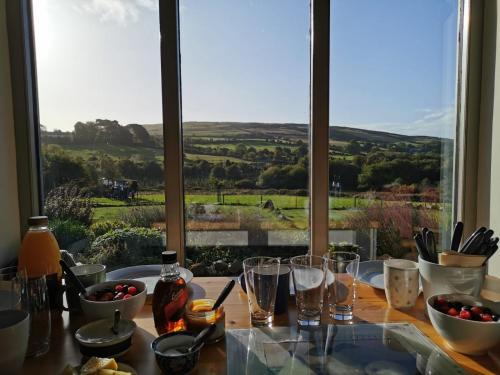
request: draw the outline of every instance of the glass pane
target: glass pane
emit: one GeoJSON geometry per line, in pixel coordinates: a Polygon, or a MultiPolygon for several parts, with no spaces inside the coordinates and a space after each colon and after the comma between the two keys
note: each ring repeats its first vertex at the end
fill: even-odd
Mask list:
{"type": "Polygon", "coordinates": [[[164,245],[165,214],[164,197],[163,148],[161,98],[159,18],[157,1],[117,2],[62,0],[33,1],[42,148],[41,152],[45,211],[61,248],[69,250],[77,261],[107,264],[109,270],[127,266],[160,262],[160,252],[164,245]]]}
{"type": "Polygon", "coordinates": [[[272,255],[285,257],[306,252],[309,238],[308,217],[309,51],[309,2],[305,0],[297,1],[271,0],[244,1],[218,0],[203,2],[180,0],[180,29],[182,64],[182,100],[187,263],[197,275],[237,274],[241,272],[241,259],[256,254],[272,255]]]}
{"type": "Polygon", "coordinates": [[[422,227],[428,227],[437,234],[439,241],[438,248],[447,248],[450,239],[453,175],[453,152],[456,122],[456,71],[458,0],[386,0],[380,1],[358,0],[332,0],[331,13],[330,176],[330,242],[338,248],[353,248],[359,251],[363,259],[387,256],[417,258],[412,237],[422,227]]]}

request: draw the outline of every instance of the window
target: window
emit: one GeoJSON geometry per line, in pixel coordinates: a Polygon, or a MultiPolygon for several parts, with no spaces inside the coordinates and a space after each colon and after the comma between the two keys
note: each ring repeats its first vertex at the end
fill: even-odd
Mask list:
{"type": "MultiPolygon", "coordinates": [[[[306,0],[231,0],[159,2],[154,0],[113,2],[103,1],[32,0],[40,115],[42,176],[45,208],[61,247],[69,249],[78,260],[107,263],[109,269],[140,264],[156,263],[174,225],[182,229],[186,241],[174,250],[185,250],[182,261],[198,275],[235,275],[241,272],[241,259],[258,254],[286,257],[307,252],[315,226],[311,227],[310,205],[315,199],[309,187],[309,177],[322,174],[316,162],[310,167],[311,110],[329,110],[329,143],[328,147],[329,193],[320,195],[329,203],[329,245],[357,249],[364,260],[380,256],[413,257],[411,237],[420,225],[434,229],[443,248],[447,245],[452,218],[453,168],[456,116],[458,0],[381,0],[330,0],[330,19],[317,32],[330,32],[330,80],[325,80],[330,92],[329,108],[310,108],[311,98],[318,97],[310,88],[310,70],[318,63],[311,59],[311,7],[319,6],[306,0]],[[177,195],[165,187],[165,154],[167,141],[182,150],[182,194],[177,195]],[[178,11],[179,52],[161,40],[172,27],[178,11]],[[177,95],[181,106],[179,123],[161,118],[178,103],[168,95],[177,95]],[[160,69],[166,51],[179,59],[173,70],[160,69]],[[166,223],[166,208],[184,213],[184,221],[166,223]],[[181,131],[178,141],[163,134],[164,127],[181,131]],[[166,84],[177,89],[165,92],[166,84]]],[[[181,177],[172,166],[166,172],[181,177]]]]}
{"type": "Polygon", "coordinates": [[[309,113],[309,2],[305,0],[290,2],[279,0],[257,2],[221,0],[202,2],[180,0],[180,19],[183,127],[185,209],[187,257],[195,263],[201,263],[208,248],[218,247],[218,258],[230,264],[238,254],[244,256],[260,253],[288,256],[305,252],[309,241],[308,191],[309,113]]]}
{"type": "Polygon", "coordinates": [[[458,1],[411,1],[389,0],[378,2],[359,0],[331,0],[330,140],[329,155],[330,179],[330,241],[338,247],[359,245],[362,258],[416,256],[412,239],[416,231],[423,227],[428,227],[438,234],[441,249],[449,245],[452,218],[453,152],[456,123],[456,73],[458,1]]]}
{"type": "Polygon", "coordinates": [[[47,0],[33,2],[33,11],[37,65],[41,138],[41,151],[44,209],[50,220],[50,225],[61,247],[70,251],[78,261],[105,263],[109,269],[145,263],[158,263],[160,252],[164,244],[165,218],[164,169],[163,164],[164,144],[161,126],[161,91],[160,53],[158,5],[156,1],[134,2],[92,2],[47,0]]]}

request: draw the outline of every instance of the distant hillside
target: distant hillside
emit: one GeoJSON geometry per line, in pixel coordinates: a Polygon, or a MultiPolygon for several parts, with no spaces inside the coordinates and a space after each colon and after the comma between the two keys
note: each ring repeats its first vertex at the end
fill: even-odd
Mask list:
{"type": "MultiPolygon", "coordinates": [[[[208,138],[223,138],[256,139],[283,138],[294,140],[306,140],[308,136],[308,125],[295,123],[254,123],[232,122],[186,122],[183,129],[184,135],[189,137],[208,138]]],[[[387,144],[402,142],[420,144],[442,139],[428,136],[410,136],[386,132],[354,128],[342,126],[332,126],[330,129],[330,140],[340,142],[354,141],[387,144]]],[[[144,126],[151,135],[161,136],[163,131],[161,124],[145,124],[144,126]]]]}

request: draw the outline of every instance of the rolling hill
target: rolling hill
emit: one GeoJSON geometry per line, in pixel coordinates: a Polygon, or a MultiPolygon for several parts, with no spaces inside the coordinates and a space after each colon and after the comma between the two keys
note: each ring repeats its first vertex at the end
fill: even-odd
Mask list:
{"type": "MultiPolygon", "coordinates": [[[[283,138],[294,140],[307,140],[308,136],[308,125],[296,123],[254,123],[232,122],[185,122],[183,128],[184,136],[196,138],[226,138],[249,139],[260,139],[283,138]]],[[[345,142],[354,141],[387,144],[402,142],[416,144],[421,144],[433,141],[438,141],[443,140],[436,137],[422,136],[411,136],[379,131],[361,129],[343,126],[330,126],[330,141],[345,142]]],[[[163,132],[162,124],[147,124],[143,125],[150,134],[154,136],[161,136],[163,132]]]]}

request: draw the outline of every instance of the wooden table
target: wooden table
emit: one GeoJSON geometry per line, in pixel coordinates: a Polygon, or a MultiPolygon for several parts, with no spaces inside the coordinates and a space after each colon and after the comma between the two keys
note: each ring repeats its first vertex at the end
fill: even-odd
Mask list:
{"type": "MultiPolygon", "coordinates": [[[[415,325],[469,372],[473,374],[500,374],[500,363],[494,358],[500,358],[500,346],[494,349],[494,357],[485,356],[467,356],[449,350],[433,328],[423,311],[423,297],[419,298],[416,307],[408,311],[400,311],[389,308],[386,302],[384,292],[372,288],[361,283],[358,287],[358,296],[354,312],[355,316],[355,322],[361,323],[400,322],[409,322],[415,325]]],[[[53,320],[51,347],[49,353],[39,358],[26,360],[22,374],[59,374],[66,364],[79,365],[81,358],[76,342],[73,337],[74,332],[85,322],[83,316],[75,316],[64,313],[62,317],[53,320]]],[[[133,345],[131,349],[120,361],[127,363],[136,369],[139,375],[160,374],[149,345],[157,335],[153,323],[150,305],[146,305],[135,320],[138,326],[133,338],[133,345]]],[[[237,284],[224,303],[226,314],[226,328],[250,328],[249,315],[246,296],[237,284]]],[[[225,374],[226,369],[225,341],[208,346],[202,350],[201,358],[195,374],[225,374]]],[[[190,285],[192,296],[196,298],[216,298],[229,279],[224,277],[216,278],[194,278],[190,285]]],[[[287,325],[296,324],[294,302],[291,301],[289,313],[275,317],[275,325],[287,325]]],[[[323,322],[331,322],[326,316],[323,322]]]]}

